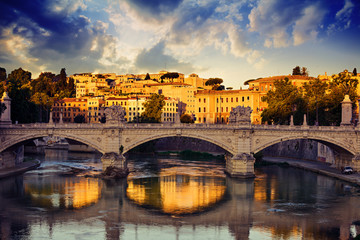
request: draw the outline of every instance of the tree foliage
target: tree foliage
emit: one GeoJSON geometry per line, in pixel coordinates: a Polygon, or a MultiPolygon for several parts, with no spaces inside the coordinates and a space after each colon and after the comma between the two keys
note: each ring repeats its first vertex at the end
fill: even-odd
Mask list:
{"type": "Polygon", "coordinates": [[[149,73],[147,73],[145,79],[146,80],[150,80],[150,76],[149,73]]]}
{"type": "Polygon", "coordinates": [[[358,80],[354,78],[352,73],[346,71],[332,76],[333,80],[329,83],[317,79],[309,81],[309,83],[304,84],[303,89],[291,85],[289,80],[285,78],[284,80],[275,80],[274,85],[275,89],[268,92],[264,99],[268,104],[268,108],[263,111],[262,116],[263,123],[264,122],[279,124],[284,124],[288,123],[291,114],[294,114],[294,124],[302,124],[303,114],[307,114],[307,119],[309,124],[315,124],[317,119],[320,125],[339,125],[341,122],[341,116],[342,108],[341,103],[344,99],[345,95],[349,95],[350,99],[353,103],[353,109],[356,109],[356,100],[358,99],[357,90],[358,80]]]}
{"type": "Polygon", "coordinates": [[[223,83],[223,79],[219,78],[209,78],[205,83],[206,86],[210,86],[219,85],[223,83]]]}
{"type": "Polygon", "coordinates": [[[161,122],[162,109],[165,104],[164,96],[160,94],[152,94],[151,96],[144,104],[145,111],[141,114],[141,122],[161,122]]]}
{"type": "Polygon", "coordinates": [[[292,75],[295,75],[308,76],[308,72],[306,67],[299,68],[301,67],[297,66],[294,68],[293,67],[292,75]]]}
{"type": "Polygon", "coordinates": [[[187,114],[182,114],[180,118],[181,123],[194,123],[194,120],[191,115],[187,114]]]}
{"type": "Polygon", "coordinates": [[[287,78],[279,80],[275,80],[274,85],[274,90],[270,90],[267,95],[262,99],[268,103],[268,107],[262,113],[262,121],[265,122],[279,124],[285,124],[289,123],[290,118],[291,114],[296,113],[294,120],[295,123],[299,124],[304,107],[304,103],[302,97],[302,91],[291,84],[291,81],[287,78]]]}
{"type": "Polygon", "coordinates": [[[81,114],[79,114],[75,116],[74,121],[76,123],[85,123],[85,116],[81,114]]]}
{"type": "Polygon", "coordinates": [[[2,114],[6,109],[6,105],[4,103],[0,103],[0,118],[2,114]]]}
{"type": "Polygon", "coordinates": [[[6,69],[1,67],[0,68],[0,82],[3,81],[7,80],[6,79],[6,69]]]}
{"type": "Polygon", "coordinates": [[[176,72],[170,72],[168,73],[167,73],[161,76],[161,78],[162,80],[167,78],[172,79],[178,78],[179,76],[180,75],[176,72]]]}

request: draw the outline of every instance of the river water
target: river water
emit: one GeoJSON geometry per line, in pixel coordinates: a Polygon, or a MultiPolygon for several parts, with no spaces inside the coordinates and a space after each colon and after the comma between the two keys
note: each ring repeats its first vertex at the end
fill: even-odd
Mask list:
{"type": "Polygon", "coordinates": [[[65,153],[44,157],[36,156],[43,161],[40,168],[16,177],[0,180],[0,239],[144,239],[148,240],[153,239],[275,239],[350,239],[360,233],[360,189],[347,183],[298,169],[273,165],[256,169],[256,179],[240,180],[227,177],[224,173],[225,162],[211,159],[203,160],[186,160],[175,157],[130,156],[129,161],[130,174],[127,179],[116,181],[108,181],[93,177],[102,169],[98,155],[65,153]]]}

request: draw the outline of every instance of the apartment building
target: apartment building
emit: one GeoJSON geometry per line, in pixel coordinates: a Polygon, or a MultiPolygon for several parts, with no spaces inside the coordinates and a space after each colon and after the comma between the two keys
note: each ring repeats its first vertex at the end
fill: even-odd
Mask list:
{"type": "Polygon", "coordinates": [[[64,98],[64,99],[56,101],[54,103],[52,107],[52,118],[55,123],[56,123],[60,122],[61,114],[62,116],[62,121],[65,123],[72,123],[77,115],[83,115],[86,123],[87,121],[88,123],[88,104],[87,99],[69,98],[64,98]]]}
{"type": "Polygon", "coordinates": [[[260,118],[262,109],[259,108],[261,102],[260,93],[249,90],[229,90],[225,91],[207,90],[198,91],[195,95],[196,107],[195,113],[196,123],[228,123],[229,119],[230,113],[232,109],[238,106],[250,107],[253,111],[251,115],[251,122],[254,124],[261,124],[261,118],[260,118]]]}

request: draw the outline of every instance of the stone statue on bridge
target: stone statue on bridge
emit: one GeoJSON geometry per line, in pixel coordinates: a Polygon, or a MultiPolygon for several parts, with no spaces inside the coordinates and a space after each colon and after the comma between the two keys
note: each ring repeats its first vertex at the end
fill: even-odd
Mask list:
{"type": "Polygon", "coordinates": [[[229,120],[229,124],[250,124],[251,120],[251,116],[252,110],[250,107],[238,106],[237,107],[233,109],[230,113],[229,120]]]}
{"type": "Polygon", "coordinates": [[[125,117],[126,113],[125,109],[122,106],[116,105],[109,107],[105,109],[106,121],[108,123],[121,123],[125,122],[125,117]]]}

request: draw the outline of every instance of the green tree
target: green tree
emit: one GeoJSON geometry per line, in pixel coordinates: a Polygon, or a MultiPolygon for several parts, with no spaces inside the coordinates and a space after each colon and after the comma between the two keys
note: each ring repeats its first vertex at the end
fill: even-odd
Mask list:
{"type": "Polygon", "coordinates": [[[149,73],[147,73],[145,79],[146,80],[150,80],[150,76],[149,73]]]}
{"type": "Polygon", "coordinates": [[[180,77],[178,76],[180,75],[176,72],[170,72],[168,73],[167,73],[161,76],[161,78],[162,80],[166,78],[173,79],[180,77]]]}
{"type": "Polygon", "coordinates": [[[327,107],[327,94],[326,92],[328,88],[328,84],[324,81],[318,80],[320,79],[314,79],[316,80],[312,80],[308,83],[304,83],[304,95],[305,101],[307,105],[308,116],[308,120],[309,124],[314,124],[318,117],[318,123],[321,125],[327,125],[325,115],[325,110],[327,107]]]}
{"type": "Polygon", "coordinates": [[[27,71],[23,71],[22,67],[11,72],[8,76],[7,82],[7,87],[9,96],[12,100],[12,106],[11,117],[12,121],[17,121],[20,123],[28,123],[35,122],[39,117],[39,111],[35,104],[31,100],[31,91],[30,87],[31,73],[27,71]]]}
{"type": "Polygon", "coordinates": [[[74,121],[76,123],[85,123],[85,119],[84,115],[79,114],[75,116],[74,121]]]}
{"type": "Polygon", "coordinates": [[[294,124],[300,124],[302,120],[302,115],[304,111],[304,101],[302,97],[302,93],[301,89],[297,89],[296,86],[293,86],[288,78],[279,80],[275,80],[274,85],[275,90],[270,90],[267,95],[262,99],[268,103],[268,107],[262,113],[262,121],[265,122],[279,124],[288,124],[290,119],[291,114],[294,114],[294,124]]]}
{"type": "Polygon", "coordinates": [[[182,114],[180,118],[181,123],[194,123],[194,121],[192,117],[188,114],[182,114]]]}
{"type": "Polygon", "coordinates": [[[7,80],[6,79],[6,69],[1,67],[0,68],[0,82],[3,81],[7,80]]]}
{"type": "Polygon", "coordinates": [[[54,77],[55,79],[55,74],[54,74],[50,72],[43,72],[45,73],[41,73],[37,79],[32,80],[30,84],[32,88],[32,92],[33,96],[35,93],[44,93],[53,98],[55,89],[53,81],[54,77]]]}
{"type": "Polygon", "coordinates": [[[206,86],[210,86],[219,85],[222,83],[223,83],[223,79],[219,78],[209,78],[205,83],[206,86]]]}
{"type": "Polygon", "coordinates": [[[328,90],[326,106],[325,112],[325,116],[327,125],[339,125],[341,122],[341,114],[342,110],[341,107],[341,103],[344,99],[345,95],[349,95],[350,99],[353,104],[353,111],[356,107],[356,100],[358,99],[357,90],[358,80],[352,77],[352,73],[344,72],[332,76],[333,80],[329,85],[329,90],[328,90]]]}
{"type": "Polygon", "coordinates": [[[58,80],[56,86],[57,84],[57,90],[59,91],[63,91],[67,89],[67,85],[66,70],[65,68],[62,68],[59,75],[57,76],[58,80]]]}
{"type": "Polygon", "coordinates": [[[293,69],[292,75],[301,75],[301,70],[299,66],[297,66],[294,68],[293,69]]]}
{"type": "Polygon", "coordinates": [[[6,105],[4,103],[0,103],[0,118],[2,114],[6,109],[6,105]]]}
{"type": "Polygon", "coordinates": [[[161,118],[162,110],[163,106],[165,105],[164,96],[160,94],[152,94],[151,96],[144,104],[145,111],[141,114],[141,122],[161,122],[161,118]]]}

